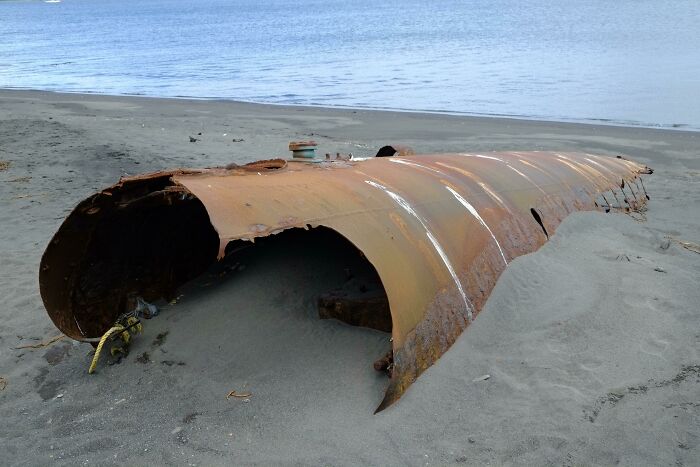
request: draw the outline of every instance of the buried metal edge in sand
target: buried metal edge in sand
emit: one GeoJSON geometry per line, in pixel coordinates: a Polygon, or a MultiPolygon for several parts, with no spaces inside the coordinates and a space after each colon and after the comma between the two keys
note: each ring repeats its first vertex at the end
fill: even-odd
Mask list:
{"type": "Polygon", "coordinates": [[[511,152],[475,154],[404,155],[359,160],[309,161],[262,161],[243,166],[196,170],[176,170],[129,177],[81,202],[62,224],[45,251],[40,266],[40,290],[48,314],[59,329],[73,339],[94,343],[140,297],[150,300],[175,296],[178,287],[203,273],[213,263],[225,256],[230,242],[274,235],[287,229],[325,227],[341,235],[357,247],[377,271],[388,299],[391,317],[393,360],[388,388],[378,411],[395,402],[418,376],[444,354],[483,307],[500,274],[515,257],[537,250],[569,213],[582,210],[635,211],[643,207],[648,199],[640,174],[652,173],[649,168],[626,159],[578,153],[511,152]]]}

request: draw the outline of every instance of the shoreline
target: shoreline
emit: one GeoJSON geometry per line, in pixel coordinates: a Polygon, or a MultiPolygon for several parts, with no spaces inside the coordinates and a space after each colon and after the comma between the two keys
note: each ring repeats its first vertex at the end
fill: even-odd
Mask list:
{"type": "Polygon", "coordinates": [[[0,167],[0,349],[0,448],[6,465],[147,465],[426,465],[694,465],[700,457],[700,367],[699,256],[679,242],[700,243],[700,133],[687,131],[443,115],[281,106],[233,102],[0,90],[0,167]],[[95,374],[88,375],[92,346],[64,338],[42,348],[19,348],[48,341],[59,333],[46,313],[39,292],[38,274],[41,255],[62,222],[80,201],[117,182],[120,177],[181,167],[210,167],[288,156],[288,141],[315,139],[321,152],[372,156],[384,144],[405,144],[419,153],[511,151],[578,151],[613,156],[622,154],[655,170],[643,181],[651,199],[642,217],[586,211],[568,216],[541,249],[510,262],[478,316],[443,356],[417,379],[397,403],[374,416],[388,381],[371,367],[387,350],[388,334],[317,319],[316,298],[348,278],[336,250],[296,249],[280,241],[222,276],[216,269],[183,286],[176,303],[160,302],[161,314],[144,323],[144,333],[135,336],[128,356],[116,362],[105,352],[95,374]],[[232,390],[251,394],[247,401],[227,396],[232,390]]]}
{"type": "Polygon", "coordinates": [[[645,129],[689,132],[700,133],[700,126],[695,127],[691,124],[672,124],[650,123],[631,121],[621,121],[599,118],[578,119],[574,118],[549,119],[535,116],[515,115],[488,114],[421,109],[421,110],[410,109],[314,104],[297,104],[249,101],[230,98],[185,96],[162,96],[135,94],[106,94],[97,92],[44,90],[27,88],[0,88],[0,92],[6,92],[49,93],[61,95],[77,95],[119,98],[133,98],[217,102],[226,102],[288,108],[298,108],[340,110],[353,110],[415,114],[422,115],[432,115],[471,118],[484,118],[506,120],[528,121],[540,123],[554,123],[600,126],[620,128],[640,128],[645,129]]]}

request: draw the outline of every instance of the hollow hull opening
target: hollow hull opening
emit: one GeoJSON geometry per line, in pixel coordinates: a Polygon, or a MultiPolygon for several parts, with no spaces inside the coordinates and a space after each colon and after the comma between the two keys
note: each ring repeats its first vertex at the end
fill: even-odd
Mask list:
{"type": "MultiPolygon", "coordinates": [[[[391,317],[388,299],[380,278],[376,270],[358,248],[334,230],[322,226],[306,230],[300,228],[288,229],[278,234],[260,238],[253,242],[239,240],[231,242],[226,246],[226,257],[213,268],[222,271],[234,271],[265,259],[271,252],[279,257],[279,261],[293,261],[299,265],[299,273],[308,289],[315,291],[313,315],[317,318],[337,320],[349,325],[369,328],[388,333],[391,333],[391,317]]],[[[287,278],[279,277],[280,284],[284,284],[287,278]]],[[[303,293],[303,291],[288,290],[288,293],[303,293]]],[[[295,287],[300,286],[297,278],[295,287]]]]}
{"type": "Polygon", "coordinates": [[[207,391],[213,385],[227,390],[234,388],[254,393],[253,403],[264,397],[264,405],[292,407],[314,413],[333,414],[336,406],[351,406],[357,411],[372,412],[383,398],[390,380],[384,372],[375,370],[374,364],[391,350],[390,334],[334,319],[319,319],[319,298],[333,291],[350,291],[382,286],[376,280],[374,269],[352,244],[330,229],[314,228],[309,230],[292,229],[254,241],[234,241],[227,246],[228,255],[179,289],[177,305],[165,307],[156,319],[144,323],[151,335],[164,329],[168,331],[165,359],[187,363],[183,370],[210,382],[201,386],[207,391]]]}
{"type": "Polygon", "coordinates": [[[80,305],[75,307],[87,315],[108,312],[113,308],[119,314],[130,309],[133,305],[130,301],[137,295],[149,301],[163,298],[168,301],[174,297],[179,286],[200,274],[215,261],[218,247],[218,237],[209,224],[208,217],[201,203],[193,200],[176,202],[163,206],[137,205],[127,210],[118,211],[105,222],[96,227],[84,257],[78,267],[81,272],[73,300],[80,305]]]}
{"type": "Polygon", "coordinates": [[[95,339],[111,326],[120,315],[134,308],[137,296],[149,301],[172,298],[178,287],[205,271],[217,258],[219,239],[203,204],[185,190],[171,185],[167,178],[159,178],[101,193],[82,202],[66,220],[43,255],[40,276],[40,287],[49,314],[60,329],[71,337],[83,340],[95,339]]]}

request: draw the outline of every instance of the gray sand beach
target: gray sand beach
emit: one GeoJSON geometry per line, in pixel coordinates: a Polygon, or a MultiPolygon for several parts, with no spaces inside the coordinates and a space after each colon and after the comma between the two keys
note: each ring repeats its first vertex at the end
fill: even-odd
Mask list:
{"type": "Polygon", "coordinates": [[[700,132],[411,113],[276,106],[219,101],[104,96],[23,91],[0,91],[0,160],[10,163],[0,168],[0,378],[0,463],[4,465],[485,465],[700,465],[700,255],[678,242],[700,243],[700,132]],[[480,315],[447,352],[414,383],[398,403],[375,415],[388,380],[371,366],[389,347],[389,335],[315,317],[315,298],[334,282],[333,258],[302,249],[291,251],[278,242],[224,279],[203,277],[185,286],[177,304],[161,303],[161,315],[148,321],[122,362],[110,366],[106,355],[94,375],[88,375],[92,346],[64,339],[42,348],[25,348],[60,334],[46,314],[38,290],[39,261],[48,241],[77,202],[124,176],[176,167],[210,167],[288,155],[288,141],[316,139],[322,151],[372,155],[387,142],[409,145],[419,153],[519,150],[583,151],[606,155],[623,154],[656,170],[644,180],[651,199],[645,217],[597,212],[576,213],[567,218],[541,250],[515,259],[504,272],[480,315]],[[251,394],[247,399],[226,397],[231,390],[251,394]]]}

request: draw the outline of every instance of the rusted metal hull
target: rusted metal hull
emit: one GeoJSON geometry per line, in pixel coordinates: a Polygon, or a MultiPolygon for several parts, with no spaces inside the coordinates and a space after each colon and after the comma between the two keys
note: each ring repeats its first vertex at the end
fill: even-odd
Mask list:
{"type": "Polygon", "coordinates": [[[537,250],[570,212],[584,210],[639,209],[648,198],[639,177],[650,170],[629,160],[576,153],[514,152],[504,153],[426,155],[375,158],[361,161],[262,163],[248,167],[165,172],[128,178],[82,202],[66,220],[44,253],[40,275],[41,294],[50,316],[62,332],[77,340],[92,340],[100,336],[129,305],[130,297],[138,295],[150,298],[167,297],[181,284],[204,271],[215,259],[224,257],[229,242],[271,235],[291,228],[328,227],[346,238],[365,255],[379,274],[389,301],[392,325],[394,365],[387,393],[378,411],[396,401],[411,383],[446,351],[480,311],[503,270],[515,257],[537,250]],[[172,232],[187,232],[184,240],[172,232]]]}

